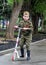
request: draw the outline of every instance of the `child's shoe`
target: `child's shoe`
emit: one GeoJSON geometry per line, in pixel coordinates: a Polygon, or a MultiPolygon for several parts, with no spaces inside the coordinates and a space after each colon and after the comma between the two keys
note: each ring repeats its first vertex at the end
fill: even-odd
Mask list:
{"type": "Polygon", "coordinates": [[[27,60],[30,60],[31,59],[30,54],[30,50],[27,50],[27,60]]]}

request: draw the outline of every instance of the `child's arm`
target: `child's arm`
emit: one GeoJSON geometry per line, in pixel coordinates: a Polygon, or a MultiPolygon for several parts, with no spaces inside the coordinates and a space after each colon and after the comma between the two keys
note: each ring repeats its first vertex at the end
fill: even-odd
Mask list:
{"type": "Polygon", "coordinates": [[[23,19],[21,22],[20,20],[18,27],[19,27],[23,28],[24,24],[23,19]]]}
{"type": "Polygon", "coordinates": [[[30,30],[33,31],[33,27],[32,22],[29,21],[28,26],[29,24],[29,27],[25,27],[22,29],[26,30],[30,30]]]}
{"type": "Polygon", "coordinates": [[[30,25],[30,30],[34,31],[33,30],[33,25],[31,21],[29,25],[30,25]]]}

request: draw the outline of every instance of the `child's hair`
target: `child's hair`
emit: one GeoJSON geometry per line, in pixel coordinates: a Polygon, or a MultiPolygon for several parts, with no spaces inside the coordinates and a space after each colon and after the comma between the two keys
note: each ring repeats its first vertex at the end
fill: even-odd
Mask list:
{"type": "Polygon", "coordinates": [[[24,11],[23,15],[27,15],[30,16],[29,12],[28,11],[24,11]]]}

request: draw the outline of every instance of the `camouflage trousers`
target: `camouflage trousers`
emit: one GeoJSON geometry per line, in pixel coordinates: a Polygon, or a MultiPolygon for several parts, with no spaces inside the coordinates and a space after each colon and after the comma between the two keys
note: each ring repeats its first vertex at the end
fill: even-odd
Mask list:
{"type": "Polygon", "coordinates": [[[28,36],[21,35],[20,44],[19,44],[21,49],[22,48],[23,48],[24,45],[26,45],[26,49],[28,50],[32,49],[30,47],[32,40],[32,34],[31,34],[28,36]]]}

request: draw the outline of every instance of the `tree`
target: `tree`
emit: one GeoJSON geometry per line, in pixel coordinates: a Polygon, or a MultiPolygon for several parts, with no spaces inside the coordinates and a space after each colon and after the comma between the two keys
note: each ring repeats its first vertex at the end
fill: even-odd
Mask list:
{"type": "Polygon", "coordinates": [[[14,29],[13,28],[18,18],[19,14],[20,11],[23,3],[23,0],[20,2],[19,1],[19,5],[15,6],[12,12],[10,20],[9,28],[8,37],[6,38],[14,38],[14,29]]]}
{"type": "MultiPolygon", "coordinates": [[[[37,27],[38,26],[38,19],[40,15],[42,17],[42,19],[44,19],[46,15],[45,14],[46,14],[45,10],[46,11],[46,0],[31,0],[31,8],[35,18],[35,21],[34,22],[36,22],[34,23],[36,27],[35,28],[36,31],[35,32],[38,31],[38,27],[37,27]],[[37,16],[36,15],[37,15],[37,16]],[[36,24],[35,24],[36,23],[36,24]]],[[[44,22],[44,20],[42,20],[42,26],[43,26],[43,22],[44,22]]]]}

